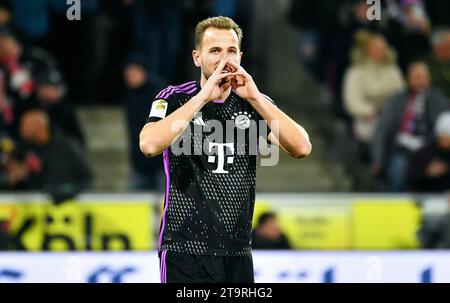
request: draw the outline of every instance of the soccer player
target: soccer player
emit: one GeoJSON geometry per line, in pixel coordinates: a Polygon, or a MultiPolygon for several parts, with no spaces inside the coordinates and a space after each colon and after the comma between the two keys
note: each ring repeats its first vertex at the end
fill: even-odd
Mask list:
{"type": "Polygon", "coordinates": [[[257,155],[252,140],[252,131],[257,124],[258,138],[263,137],[270,143],[276,145],[292,157],[302,158],[310,154],[312,148],[306,131],[276,106],[270,98],[260,93],[252,78],[240,65],[242,54],[240,50],[242,31],[232,19],[220,16],[206,19],[197,25],[195,35],[195,48],[192,52],[194,64],[201,69],[200,80],[168,87],[160,92],[153,101],[148,119],[140,134],[140,149],[146,156],[152,157],[163,153],[166,181],[166,192],[159,241],[159,255],[162,282],[254,282],[251,249],[252,219],[255,197],[257,155]],[[269,131],[263,132],[263,125],[268,126],[269,131]],[[245,141],[240,140],[244,134],[245,141]]]}

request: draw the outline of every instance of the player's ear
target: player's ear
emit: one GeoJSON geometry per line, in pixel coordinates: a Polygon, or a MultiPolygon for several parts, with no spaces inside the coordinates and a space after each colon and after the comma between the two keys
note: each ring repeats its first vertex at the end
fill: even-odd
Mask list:
{"type": "Polygon", "coordinates": [[[192,53],[193,60],[196,67],[201,67],[201,59],[200,52],[197,50],[193,50],[192,53]]]}

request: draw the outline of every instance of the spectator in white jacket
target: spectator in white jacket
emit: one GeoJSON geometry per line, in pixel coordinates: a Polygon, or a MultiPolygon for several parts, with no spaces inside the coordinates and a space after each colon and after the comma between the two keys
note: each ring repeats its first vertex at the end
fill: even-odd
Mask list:
{"type": "Polygon", "coordinates": [[[378,114],[385,102],[394,94],[404,89],[405,83],[400,69],[396,62],[396,57],[395,53],[387,44],[383,36],[378,34],[373,34],[366,31],[359,31],[355,37],[355,46],[351,53],[352,59],[352,63],[346,72],[344,82],[343,97],[346,108],[349,113],[353,118],[353,128],[354,134],[359,143],[366,145],[372,138],[378,114]]]}

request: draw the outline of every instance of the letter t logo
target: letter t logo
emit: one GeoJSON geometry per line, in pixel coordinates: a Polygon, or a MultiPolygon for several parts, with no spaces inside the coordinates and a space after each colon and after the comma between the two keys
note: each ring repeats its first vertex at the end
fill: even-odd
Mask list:
{"type": "MultiPolygon", "coordinates": [[[[217,155],[218,159],[217,161],[218,163],[217,169],[212,172],[217,174],[222,173],[228,174],[229,172],[225,170],[224,169],[225,162],[225,158],[227,158],[227,163],[232,165],[234,158],[235,157],[231,156],[227,157],[225,154],[225,148],[229,148],[232,154],[234,154],[234,147],[233,143],[225,143],[227,144],[209,142],[209,152],[211,153],[213,147],[217,147],[218,151],[217,155]]],[[[208,162],[211,163],[215,163],[216,161],[216,156],[209,156],[208,158],[208,162]]]]}

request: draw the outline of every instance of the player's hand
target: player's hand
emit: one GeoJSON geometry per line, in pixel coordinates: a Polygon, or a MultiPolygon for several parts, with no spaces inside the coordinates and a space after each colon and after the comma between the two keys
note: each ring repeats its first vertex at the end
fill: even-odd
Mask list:
{"type": "Polygon", "coordinates": [[[254,101],[258,99],[261,95],[259,91],[250,74],[247,73],[243,67],[233,61],[229,61],[229,65],[231,66],[233,71],[231,81],[231,85],[233,89],[238,96],[242,98],[250,101],[254,101]]]}
{"type": "Polygon", "coordinates": [[[230,61],[228,57],[223,57],[218,66],[211,76],[209,78],[204,86],[198,94],[201,98],[207,102],[211,101],[216,100],[228,90],[231,86],[231,77],[232,73],[229,68],[228,65],[230,61]]]}

